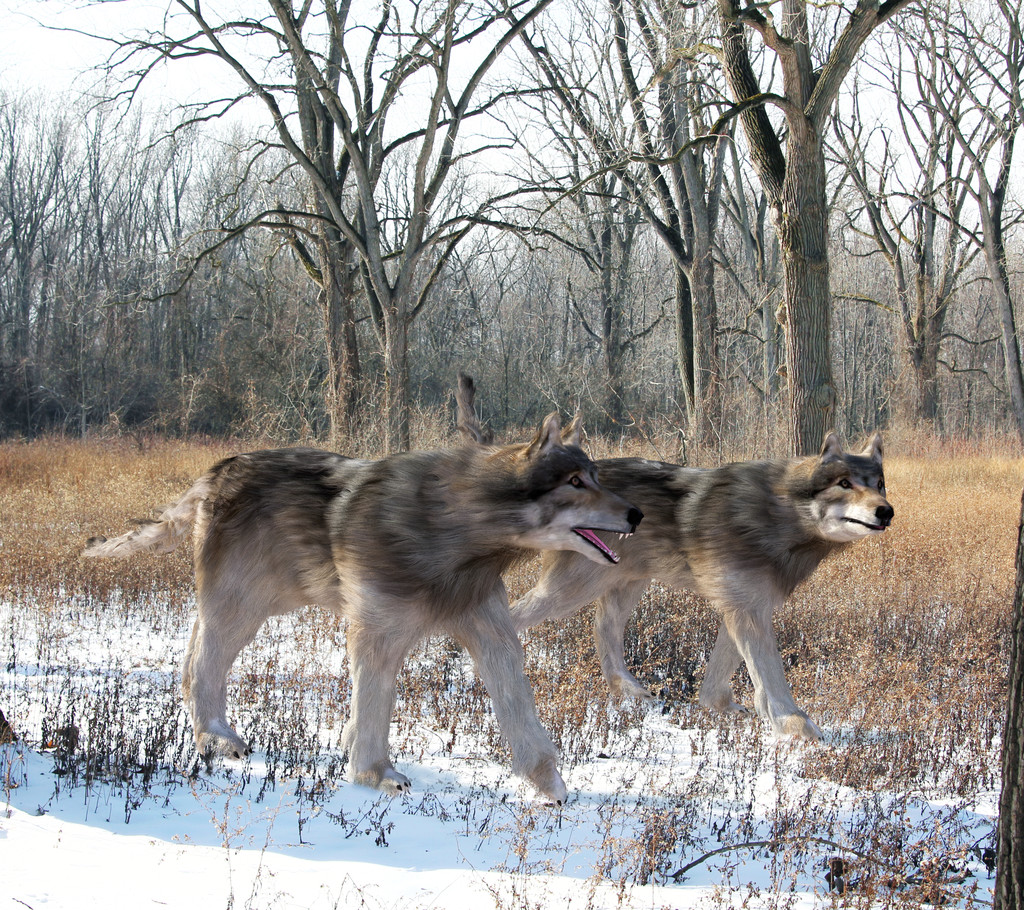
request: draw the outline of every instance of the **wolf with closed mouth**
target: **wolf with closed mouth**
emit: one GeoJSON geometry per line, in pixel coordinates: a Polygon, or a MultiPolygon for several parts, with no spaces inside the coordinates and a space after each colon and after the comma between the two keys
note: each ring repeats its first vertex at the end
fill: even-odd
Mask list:
{"type": "Polygon", "coordinates": [[[861,453],[844,451],[836,434],[828,434],[818,455],[803,458],[742,462],[704,470],[633,458],[602,459],[596,462],[601,484],[636,504],[645,514],[643,526],[621,545],[621,559],[613,571],[586,563],[569,552],[545,552],[539,584],[513,606],[514,624],[520,631],[546,620],[567,617],[595,601],[594,632],[603,675],[615,696],[652,697],[628,669],[622,652],[626,622],[651,580],[702,594],[722,616],[698,698],[702,706],[725,713],[745,710],[734,700],[730,679],[743,661],[754,686],[754,708],[777,732],[816,741],[822,731],[795,702],[785,676],[772,621],[774,611],[827,558],[859,540],[886,532],[895,514],[885,495],[882,437],[876,432],[861,453]]]}
{"type": "Polygon", "coordinates": [[[431,633],[447,632],[467,649],[492,699],[498,722],[512,749],[514,769],[549,799],[561,804],[566,795],[554,746],[539,722],[500,574],[514,562],[538,549],[569,549],[592,561],[610,565],[619,558],[597,533],[632,534],[643,513],[599,484],[594,464],[579,447],[579,421],[563,435],[558,415],[551,414],[529,443],[501,447],[476,444],[365,461],[315,449],[281,449],[240,454],[217,463],[156,519],[116,539],[92,538],[83,553],[90,557],[126,557],[138,552],[166,552],[176,547],[193,529],[198,613],[184,661],[181,682],[200,749],[242,758],[250,749],[226,720],[226,679],[234,660],[268,618],[315,603],[346,616],[348,649],[353,685],[351,712],[340,738],[349,755],[348,774],[355,782],[393,792],[410,789],[410,780],[393,767],[388,750],[389,723],[395,707],[396,677],[411,647],[431,633]]]}

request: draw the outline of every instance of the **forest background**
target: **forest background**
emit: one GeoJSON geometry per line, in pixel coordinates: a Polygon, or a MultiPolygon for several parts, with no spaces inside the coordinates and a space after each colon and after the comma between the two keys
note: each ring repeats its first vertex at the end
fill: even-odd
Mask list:
{"type": "MultiPolygon", "coordinates": [[[[674,441],[667,458],[777,453],[815,446],[824,427],[853,436],[881,427],[961,438],[1004,439],[1024,433],[1017,312],[1021,281],[1020,204],[1012,150],[1024,113],[1020,8],[1006,3],[770,4],[766,12],[732,3],[667,4],[656,0],[335,4],[171,4],[161,23],[108,31],[96,67],[74,95],[19,85],[9,72],[0,85],[0,438],[94,431],[325,441],[378,440],[382,451],[408,447],[417,419],[446,406],[458,368],[475,375],[496,429],[529,425],[552,408],[582,409],[592,432],[674,441]],[[196,67],[224,75],[174,102],[144,91],[158,71],[196,67]],[[825,277],[824,293],[793,278],[793,235],[826,215],[807,274],[825,277]],[[817,375],[809,379],[793,341],[808,327],[818,334],[817,375]],[[799,147],[810,136],[811,196],[794,202],[799,147]],[[815,419],[794,429],[793,412],[802,407],[815,419]]],[[[51,2],[30,9],[49,27],[63,27],[51,2]]]]}

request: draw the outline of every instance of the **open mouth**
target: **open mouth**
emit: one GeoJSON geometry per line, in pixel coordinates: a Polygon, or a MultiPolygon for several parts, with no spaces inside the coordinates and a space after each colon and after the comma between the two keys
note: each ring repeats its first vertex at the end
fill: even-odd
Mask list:
{"type": "MultiPolygon", "coordinates": [[[[594,529],[576,527],[571,530],[597,549],[610,563],[617,564],[620,560],[619,555],[605,544],[596,533],[594,529]]],[[[620,537],[632,536],[629,534],[621,534],[620,537]]]]}
{"type": "Polygon", "coordinates": [[[843,520],[847,522],[863,526],[872,531],[878,532],[885,531],[888,525],[886,524],[875,524],[869,523],[852,518],[846,517],[843,520]]]}

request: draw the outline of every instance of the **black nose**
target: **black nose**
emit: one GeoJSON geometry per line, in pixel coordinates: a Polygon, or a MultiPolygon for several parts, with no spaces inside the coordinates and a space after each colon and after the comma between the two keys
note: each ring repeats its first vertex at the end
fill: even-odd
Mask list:
{"type": "Polygon", "coordinates": [[[642,519],[643,515],[642,511],[634,507],[631,507],[627,514],[627,521],[632,527],[634,531],[642,519]]]}
{"type": "Polygon", "coordinates": [[[889,505],[876,507],[876,517],[880,524],[887,526],[890,524],[894,516],[894,509],[889,505]]]}

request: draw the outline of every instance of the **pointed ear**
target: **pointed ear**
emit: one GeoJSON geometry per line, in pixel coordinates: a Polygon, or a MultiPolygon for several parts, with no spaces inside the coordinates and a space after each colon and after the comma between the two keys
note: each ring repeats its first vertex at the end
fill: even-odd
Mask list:
{"type": "Polygon", "coordinates": [[[527,447],[524,455],[528,458],[538,457],[554,447],[561,445],[561,422],[557,412],[552,412],[543,421],[535,437],[527,447]]]}
{"type": "Polygon", "coordinates": [[[841,458],[843,454],[842,445],[836,433],[830,431],[825,438],[820,453],[820,460],[824,463],[841,458]]]}
{"type": "Polygon", "coordinates": [[[881,433],[876,430],[872,435],[865,450],[861,453],[864,457],[868,457],[880,465],[883,459],[883,443],[881,433]]]}
{"type": "Polygon", "coordinates": [[[582,434],[583,430],[582,425],[582,415],[578,410],[569,426],[562,431],[561,436],[562,445],[569,445],[581,447],[582,434]]]}

